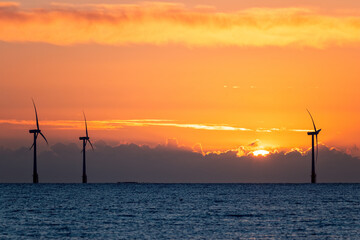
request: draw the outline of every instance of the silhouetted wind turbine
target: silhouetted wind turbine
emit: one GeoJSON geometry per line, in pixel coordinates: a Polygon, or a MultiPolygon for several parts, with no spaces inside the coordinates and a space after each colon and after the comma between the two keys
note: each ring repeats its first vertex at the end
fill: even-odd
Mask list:
{"type": "Polygon", "coordinates": [[[311,183],[316,183],[316,179],[315,164],[315,157],[314,140],[314,135],[316,138],[316,160],[317,162],[318,154],[318,135],[321,130],[322,129],[316,129],[315,123],[311,114],[309,110],[307,109],[308,112],[310,116],[314,127],[314,131],[312,132],[307,132],[307,134],[312,136],[312,164],[311,179],[311,183]]]}
{"type": "Polygon", "coordinates": [[[39,181],[37,170],[37,151],[36,153],[37,147],[36,142],[39,134],[43,137],[47,144],[48,144],[48,142],[44,135],[42,134],[40,129],[39,126],[37,111],[34,100],[32,99],[33,104],[34,106],[36,118],[36,123],[37,129],[29,130],[29,132],[34,134],[34,142],[30,149],[34,148],[34,155],[33,172],[33,183],[38,183],[39,181]]]}
{"type": "Polygon", "coordinates": [[[83,155],[83,168],[82,183],[87,183],[86,166],[86,145],[88,141],[90,145],[93,150],[94,150],[93,146],[88,135],[87,124],[85,113],[83,113],[85,122],[86,133],[86,137],[78,137],[80,138],[78,139],[83,141],[83,151],[82,149],[83,155]]]}

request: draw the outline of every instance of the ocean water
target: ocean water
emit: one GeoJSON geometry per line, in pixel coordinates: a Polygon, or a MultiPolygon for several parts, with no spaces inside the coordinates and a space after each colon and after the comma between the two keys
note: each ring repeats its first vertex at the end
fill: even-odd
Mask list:
{"type": "Polygon", "coordinates": [[[1,193],[0,200],[0,239],[360,239],[360,184],[182,184],[31,184],[0,184],[1,193]]]}

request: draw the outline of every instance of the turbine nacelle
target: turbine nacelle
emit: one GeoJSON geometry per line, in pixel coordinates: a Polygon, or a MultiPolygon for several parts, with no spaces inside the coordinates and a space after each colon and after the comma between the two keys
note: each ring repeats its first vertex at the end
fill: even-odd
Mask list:
{"type": "Polygon", "coordinates": [[[79,140],[89,140],[91,138],[87,137],[79,137],[79,140]]]}
{"type": "Polygon", "coordinates": [[[31,129],[33,130],[29,130],[29,133],[41,133],[41,130],[35,129],[31,129]]]}
{"type": "Polygon", "coordinates": [[[318,130],[311,132],[307,132],[307,135],[318,135],[321,130],[322,129],[318,129],[318,130]]]}

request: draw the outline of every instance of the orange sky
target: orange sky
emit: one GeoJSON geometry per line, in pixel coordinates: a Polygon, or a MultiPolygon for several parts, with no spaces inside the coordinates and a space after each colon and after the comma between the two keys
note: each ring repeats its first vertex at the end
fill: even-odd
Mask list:
{"type": "Polygon", "coordinates": [[[168,139],[175,138],[180,145],[192,147],[200,143],[204,151],[234,149],[258,141],[258,148],[310,148],[310,139],[305,132],[297,131],[311,129],[312,125],[305,108],[310,109],[321,132],[319,139],[325,145],[353,149],[352,155],[359,155],[353,147],[360,141],[359,86],[360,69],[357,61],[360,57],[360,3],[356,1],[287,1],[241,1],[200,1],[196,4],[187,1],[174,4],[115,1],[112,5],[101,5],[95,1],[66,1],[54,4],[49,1],[39,1],[35,3],[24,2],[0,2],[0,113],[1,145],[7,146],[31,144],[32,139],[27,130],[34,127],[34,116],[31,97],[36,101],[42,128],[50,143],[61,141],[75,141],[84,132],[82,124],[82,111],[86,111],[91,136],[94,141],[103,140],[114,143],[164,144],[168,139]]]}

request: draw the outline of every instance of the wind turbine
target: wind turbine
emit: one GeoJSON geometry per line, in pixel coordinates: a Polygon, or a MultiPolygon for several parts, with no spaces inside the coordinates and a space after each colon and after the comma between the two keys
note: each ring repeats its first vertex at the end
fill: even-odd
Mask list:
{"type": "Polygon", "coordinates": [[[315,164],[315,158],[317,162],[318,154],[318,134],[320,133],[321,129],[316,129],[315,123],[313,118],[309,110],[307,109],[308,112],[310,116],[314,127],[314,131],[312,132],[307,132],[307,135],[311,135],[312,137],[312,164],[311,179],[311,183],[316,183],[316,179],[315,164]],[[315,156],[314,139],[314,135],[316,138],[316,159],[315,156]]]}
{"type": "Polygon", "coordinates": [[[41,131],[39,127],[39,125],[37,111],[34,100],[32,98],[33,105],[35,110],[36,122],[37,129],[35,129],[29,130],[29,133],[33,133],[34,135],[34,142],[30,149],[34,148],[34,155],[33,172],[33,183],[38,183],[39,181],[37,170],[37,146],[36,144],[37,138],[39,134],[43,137],[47,144],[49,143],[41,131]]]}
{"type": "Polygon", "coordinates": [[[93,150],[94,150],[93,146],[88,135],[87,124],[85,113],[83,113],[85,122],[86,136],[84,137],[78,137],[80,138],[78,139],[83,141],[83,151],[82,149],[83,155],[83,168],[82,183],[87,183],[86,166],[86,145],[88,141],[90,145],[93,150]]]}

